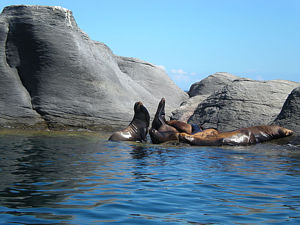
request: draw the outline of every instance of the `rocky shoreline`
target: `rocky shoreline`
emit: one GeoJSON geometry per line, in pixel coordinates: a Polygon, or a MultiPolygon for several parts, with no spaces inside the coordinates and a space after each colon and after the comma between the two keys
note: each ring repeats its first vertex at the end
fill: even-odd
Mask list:
{"type": "Polygon", "coordinates": [[[201,125],[204,128],[214,128],[224,131],[264,124],[276,124],[294,130],[296,137],[300,136],[300,115],[299,111],[300,83],[282,80],[260,81],[238,77],[228,73],[216,73],[192,85],[188,93],[181,91],[160,67],[138,59],[126,57],[116,56],[105,44],[91,40],[77,25],[71,11],[60,7],[40,6],[27,6],[22,5],[5,7],[0,16],[0,128],[42,129],[59,130],[81,129],[113,131],[128,125],[133,115],[133,106],[136,101],[142,101],[149,111],[152,119],[156,109],[157,105],[162,97],[166,98],[166,107],[167,113],[171,118],[201,125]]]}

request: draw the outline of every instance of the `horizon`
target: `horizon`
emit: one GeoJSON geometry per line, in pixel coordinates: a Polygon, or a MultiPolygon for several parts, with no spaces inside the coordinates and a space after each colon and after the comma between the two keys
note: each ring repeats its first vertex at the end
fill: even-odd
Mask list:
{"type": "Polygon", "coordinates": [[[257,0],[247,1],[232,0],[226,1],[214,0],[209,2],[196,0],[182,1],[167,0],[160,2],[156,0],[150,2],[133,0],[129,1],[114,0],[109,2],[92,0],[84,3],[81,1],[61,0],[2,0],[0,4],[1,12],[5,6],[14,5],[40,5],[59,6],[71,10],[79,28],[88,34],[91,39],[105,43],[116,55],[137,58],[154,64],[164,69],[172,80],[182,89],[187,91],[192,84],[203,79],[209,75],[222,71],[241,77],[257,80],[287,80],[300,82],[300,22],[300,1],[295,0],[279,1],[261,1],[257,0]]]}

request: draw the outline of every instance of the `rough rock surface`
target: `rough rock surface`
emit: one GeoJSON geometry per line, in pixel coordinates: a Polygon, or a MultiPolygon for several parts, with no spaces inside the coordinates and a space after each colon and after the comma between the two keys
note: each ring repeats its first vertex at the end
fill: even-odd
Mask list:
{"type": "Polygon", "coordinates": [[[209,95],[220,89],[226,85],[231,83],[232,81],[236,79],[240,79],[240,77],[235,76],[231,74],[224,72],[218,72],[214,74],[213,74],[202,80],[191,85],[190,89],[188,92],[189,96],[191,97],[199,95],[209,95]]]}
{"type": "Polygon", "coordinates": [[[70,11],[60,7],[38,6],[26,6],[22,5],[6,7],[0,16],[0,127],[36,126],[62,129],[67,128],[112,129],[121,127],[128,124],[133,115],[133,106],[136,101],[142,101],[149,110],[150,114],[154,114],[160,98],[165,97],[171,110],[178,106],[183,101],[187,99],[187,94],[174,84],[163,70],[154,65],[137,59],[115,56],[107,46],[102,43],[93,41],[83,32],[79,29],[70,11]]]}
{"type": "Polygon", "coordinates": [[[274,125],[275,124],[292,129],[295,133],[296,136],[300,136],[300,87],[298,87],[293,90],[286,100],[284,104],[280,113],[274,121],[274,125]]]}
{"type": "Polygon", "coordinates": [[[247,79],[238,79],[225,86],[220,90],[209,96],[207,99],[200,103],[188,122],[202,125],[205,128],[216,128],[221,131],[227,131],[239,128],[271,123],[279,113],[287,97],[293,89],[299,86],[300,84],[295,82],[279,80],[267,81],[258,81],[247,79]]]}
{"type": "Polygon", "coordinates": [[[171,119],[175,120],[179,120],[185,122],[187,122],[194,113],[200,103],[206,99],[210,95],[197,95],[188,99],[181,104],[179,108],[173,111],[172,114],[171,119]]]}
{"type": "Polygon", "coordinates": [[[189,119],[194,113],[199,104],[203,101],[209,96],[222,88],[226,85],[232,83],[232,81],[236,79],[240,79],[240,77],[235,76],[231,74],[223,72],[218,72],[216,73],[211,75],[200,81],[193,84],[192,85],[188,93],[190,97],[190,98],[185,101],[181,104],[179,108],[172,112],[172,114],[171,119],[180,120],[186,122],[189,120],[189,119]]]}

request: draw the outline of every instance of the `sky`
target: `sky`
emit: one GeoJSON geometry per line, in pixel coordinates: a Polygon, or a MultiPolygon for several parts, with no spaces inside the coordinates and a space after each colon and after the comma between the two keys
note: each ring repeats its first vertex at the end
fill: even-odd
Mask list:
{"type": "Polygon", "coordinates": [[[109,46],[116,55],[138,58],[162,67],[176,84],[184,90],[189,90],[191,84],[217,72],[227,72],[234,75],[259,80],[283,79],[300,82],[300,0],[150,0],[18,0],[0,0],[0,7],[1,11],[5,6],[19,4],[61,6],[72,11],[76,21],[80,28],[94,40],[102,42],[109,46]]]}

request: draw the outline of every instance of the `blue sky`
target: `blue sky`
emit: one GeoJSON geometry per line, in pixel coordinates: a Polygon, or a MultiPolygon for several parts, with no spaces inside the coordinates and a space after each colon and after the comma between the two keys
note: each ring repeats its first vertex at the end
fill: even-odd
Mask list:
{"type": "Polygon", "coordinates": [[[71,10],[80,28],[88,34],[92,39],[103,42],[109,46],[115,54],[123,56],[134,57],[162,66],[173,80],[184,90],[188,90],[191,84],[204,78],[216,72],[228,72],[238,76],[261,80],[280,79],[292,80],[300,82],[300,0],[185,0],[104,0],[22,0],[0,0],[0,9],[8,5],[18,4],[53,5],[65,7],[71,10]]]}

